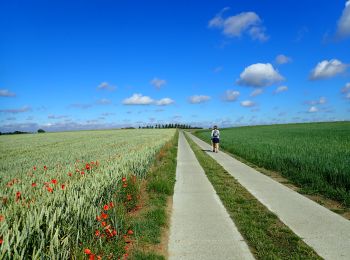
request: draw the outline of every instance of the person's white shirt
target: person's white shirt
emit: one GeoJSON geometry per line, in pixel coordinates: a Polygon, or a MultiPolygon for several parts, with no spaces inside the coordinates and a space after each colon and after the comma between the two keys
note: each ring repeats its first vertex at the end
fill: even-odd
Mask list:
{"type": "Polygon", "coordinates": [[[217,129],[213,129],[211,133],[211,137],[214,138],[214,137],[219,138],[220,138],[220,131],[217,129]],[[216,136],[214,136],[215,130],[216,132],[216,136]]]}

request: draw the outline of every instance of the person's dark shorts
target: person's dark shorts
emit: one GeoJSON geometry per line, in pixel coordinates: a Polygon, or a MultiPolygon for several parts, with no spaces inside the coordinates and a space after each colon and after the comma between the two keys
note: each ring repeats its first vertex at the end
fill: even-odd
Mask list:
{"type": "Polygon", "coordinates": [[[212,139],[213,143],[219,143],[219,138],[215,138],[215,137],[212,139]]]}

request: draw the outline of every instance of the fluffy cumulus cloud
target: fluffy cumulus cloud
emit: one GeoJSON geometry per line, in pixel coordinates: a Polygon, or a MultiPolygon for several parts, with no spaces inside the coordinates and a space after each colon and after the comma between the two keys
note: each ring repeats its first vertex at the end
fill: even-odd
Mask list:
{"type": "Polygon", "coordinates": [[[253,64],[245,68],[243,72],[240,74],[240,78],[237,80],[237,84],[245,86],[259,87],[263,87],[275,84],[285,79],[281,76],[277,70],[273,68],[273,66],[269,63],[263,64],[265,63],[256,63],[258,64],[253,64]]]}
{"type": "Polygon", "coordinates": [[[210,96],[202,95],[193,95],[195,96],[191,96],[189,99],[189,102],[192,104],[196,104],[203,103],[209,100],[210,100],[210,96]]]}
{"type": "Polygon", "coordinates": [[[97,89],[100,90],[114,91],[116,88],[115,86],[111,85],[107,82],[103,82],[97,86],[97,89]]]}
{"type": "Polygon", "coordinates": [[[349,83],[345,83],[347,84],[341,89],[341,93],[343,94],[345,98],[350,100],[350,81],[349,83]]]}
{"type": "Polygon", "coordinates": [[[262,41],[267,41],[269,37],[265,34],[265,28],[262,24],[262,21],[258,15],[254,12],[243,12],[236,15],[225,18],[223,17],[223,13],[229,9],[225,7],[222,11],[209,21],[208,26],[210,28],[215,28],[220,29],[225,36],[233,38],[236,37],[241,37],[245,33],[249,35],[252,39],[262,41]]]}
{"type": "Polygon", "coordinates": [[[337,34],[336,32],[337,37],[341,38],[345,38],[350,37],[350,0],[347,0],[345,7],[339,20],[338,19],[337,30],[337,34]]]}
{"type": "Polygon", "coordinates": [[[155,100],[148,96],[144,96],[141,94],[138,93],[134,94],[130,97],[123,100],[123,104],[126,105],[152,105],[152,104],[160,106],[164,106],[173,104],[174,102],[175,101],[170,98],[163,98],[159,100],[155,100]]]}
{"type": "Polygon", "coordinates": [[[257,96],[263,93],[263,89],[262,88],[259,88],[255,89],[255,90],[251,92],[250,96],[253,97],[257,96]]]}
{"type": "Polygon", "coordinates": [[[149,105],[153,103],[154,101],[153,99],[148,96],[143,96],[142,94],[136,93],[130,97],[123,100],[123,104],[126,105],[149,105]]]}
{"type": "Polygon", "coordinates": [[[159,100],[158,99],[155,103],[157,104],[155,105],[164,106],[169,105],[175,103],[173,102],[175,101],[170,98],[163,98],[159,100]]]}
{"type": "Polygon", "coordinates": [[[314,69],[312,71],[310,75],[310,79],[313,80],[325,79],[333,77],[344,72],[345,72],[346,69],[348,65],[347,65],[336,59],[335,59],[328,60],[324,60],[318,63],[314,69]]]}
{"type": "Polygon", "coordinates": [[[157,88],[158,89],[159,89],[167,83],[166,80],[157,78],[156,76],[155,78],[153,78],[150,82],[150,84],[157,88]]]}
{"type": "Polygon", "coordinates": [[[293,60],[291,58],[282,54],[281,54],[277,56],[276,56],[275,60],[277,64],[284,64],[289,63],[293,60]]]}
{"type": "Polygon", "coordinates": [[[309,113],[313,113],[318,112],[318,108],[314,106],[311,106],[308,111],[309,113]]]}
{"type": "Polygon", "coordinates": [[[0,97],[15,97],[16,95],[15,93],[8,91],[10,90],[4,89],[0,89],[0,97]]]}
{"type": "Polygon", "coordinates": [[[238,91],[232,90],[228,90],[225,92],[224,99],[226,101],[231,102],[236,101],[240,94],[240,92],[238,91]]]}
{"type": "Polygon", "coordinates": [[[0,113],[5,113],[16,114],[21,113],[28,112],[32,110],[31,107],[27,106],[23,106],[22,108],[14,109],[2,109],[1,108],[0,113]]]}
{"type": "Polygon", "coordinates": [[[286,86],[280,86],[273,92],[276,94],[287,91],[288,89],[288,87],[286,86]]]}
{"type": "Polygon", "coordinates": [[[252,107],[256,105],[253,101],[247,100],[246,101],[242,101],[240,104],[242,105],[240,106],[247,107],[252,107]]]}

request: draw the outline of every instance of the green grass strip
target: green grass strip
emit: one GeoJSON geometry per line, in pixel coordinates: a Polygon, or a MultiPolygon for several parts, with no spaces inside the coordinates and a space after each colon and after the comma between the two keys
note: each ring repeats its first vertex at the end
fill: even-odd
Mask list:
{"type": "Polygon", "coordinates": [[[170,216],[169,217],[166,211],[168,198],[173,195],[176,175],[176,167],[178,136],[178,131],[174,138],[163,147],[159,153],[150,172],[147,174],[146,181],[146,191],[148,198],[147,203],[144,207],[145,209],[139,217],[137,217],[133,224],[136,234],[141,234],[137,238],[138,242],[135,249],[131,255],[131,259],[143,259],[154,260],[165,259],[165,256],[160,255],[156,252],[152,252],[152,245],[158,245],[161,241],[162,228],[168,228],[167,224],[170,216]]]}
{"type": "Polygon", "coordinates": [[[186,137],[198,160],[229,214],[240,232],[245,239],[249,246],[251,251],[257,259],[323,259],[315,253],[313,249],[308,246],[285,225],[280,221],[276,215],[271,212],[252,195],[234,178],[220,165],[212,158],[208,155],[188,137],[186,137]]]}

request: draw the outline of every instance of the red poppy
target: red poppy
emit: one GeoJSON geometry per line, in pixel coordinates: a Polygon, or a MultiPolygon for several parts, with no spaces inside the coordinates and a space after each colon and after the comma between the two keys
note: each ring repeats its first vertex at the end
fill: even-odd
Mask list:
{"type": "Polygon", "coordinates": [[[72,174],[71,171],[70,173],[69,171],[68,176],[70,176],[71,178],[72,174]]]}
{"type": "Polygon", "coordinates": [[[108,215],[105,213],[101,213],[101,218],[106,219],[108,218],[108,215]]]}
{"type": "Polygon", "coordinates": [[[3,242],[3,239],[0,239],[0,246],[3,242]]]}
{"type": "Polygon", "coordinates": [[[46,171],[47,170],[47,166],[44,166],[44,170],[46,171]]]}
{"type": "Polygon", "coordinates": [[[129,194],[127,194],[127,199],[128,201],[132,200],[132,196],[129,194]]]}
{"type": "Polygon", "coordinates": [[[87,163],[85,166],[86,171],[87,170],[90,170],[91,166],[90,168],[90,164],[87,163]]]}
{"type": "Polygon", "coordinates": [[[127,254],[129,253],[125,253],[123,256],[124,256],[124,259],[127,259],[129,255],[127,254]]]}
{"type": "Polygon", "coordinates": [[[106,203],[106,206],[105,204],[103,208],[106,212],[109,208],[109,207],[106,203]]]}
{"type": "Polygon", "coordinates": [[[114,207],[114,203],[112,202],[110,202],[109,205],[110,208],[113,208],[114,207]]]}
{"type": "Polygon", "coordinates": [[[47,191],[51,193],[53,192],[53,189],[51,187],[47,187],[47,191]]]}
{"type": "Polygon", "coordinates": [[[106,222],[102,221],[104,222],[101,222],[101,224],[103,227],[106,226],[106,222]]]}
{"type": "Polygon", "coordinates": [[[98,230],[95,231],[95,236],[100,236],[100,231],[98,230]]]}
{"type": "Polygon", "coordinates": [[[102,258],[99,254],[97,257],[98,260],[102,260],[102,258]]]}
{"type": "Polygon", "coordinates": [[[127,186],[127,184],[125,182],[123,185],[123,188],[126,188],[127,186]]]}
{"type": "Polygon", "coordinates": [[[2,215],[0,215],[0,222],[4,221],[5,219],[6,218],[2,215]]]}
{"type": "Polygon", "coordinates": [[[133,231],[132,230],[128,230],[127,234],[129,235],[133,235],[133,231]]]}
{"type": "Polygon", "coordinates": [[[81,175],[84,175],[86,173],[83,171],[81,171],[81,175]]]}
{"type": "Polygon", "coordinates": [[[99,221],[101,220],[101,217],[100,216],[96,216],[96,220],[99,221]]]}
{"type": "Polygon", "coordinates": [[[126,178],[124,176],[122,179],[122,182],[126,182],[126,178]]]}
{"type": "Polygon", "coordinates": [[[114,236],[117,235],[117,231],[115,230],[113,230],[112,233],[114,236]]]}
{"type": "Polygon", "coordinates": [[[35,165],[33,168],[34,171],[37,169],[35,165]]]}
{"type": "Polygon", "coordinates": [[[56,184],[57,184],[57,180],[56,179],[52,179],[51,182],[51,183],[56,184]]]}
{"type": "Polygon", "coordinates": [[[18,201],[21,197],[21,192],[17,191],[19,192],[16,192],[16,201],[18,201]]]}
{"type": "Polygon", "coordinates": [[[36,183],[32,183],[31,185],[32,187],[36,187],[38,185],[36,183]]]}
{"type": "Polygon", "coordinates": [[[90,255],[91,254],[91,250],[87,248],[84,250],[84,252],[85,254],[90,255]]]}
{"type": "Polygon", "coordinates": [[[65,189],[65,185],[63,183],[61,186],[62,191],[63,190],[65,189]]]}
{"type": "Polygon", "coordinates": [[[94,260],[95,259],[95,255],[94,254],[90,254],[89,256],[89,260],[94,260]]]}

